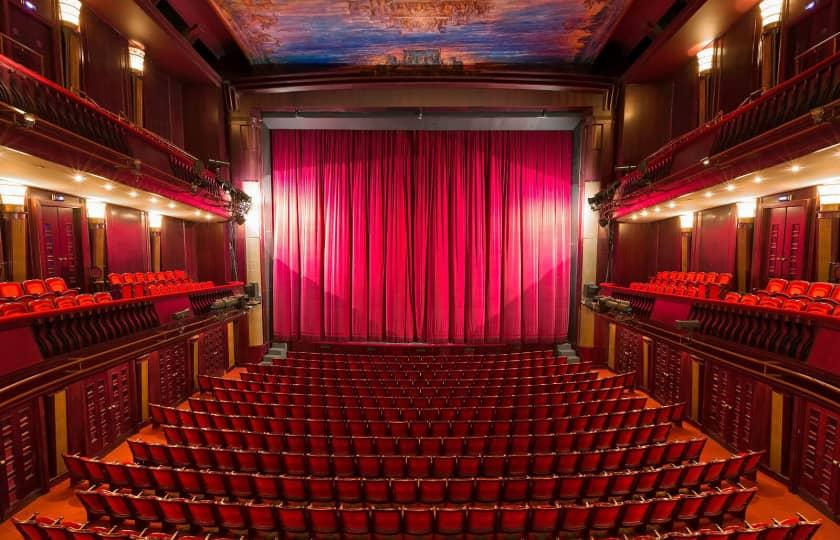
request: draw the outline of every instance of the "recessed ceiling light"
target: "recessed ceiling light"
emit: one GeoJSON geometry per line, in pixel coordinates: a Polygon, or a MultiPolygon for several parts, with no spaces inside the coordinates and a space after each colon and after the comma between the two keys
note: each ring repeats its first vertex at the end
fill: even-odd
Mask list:
{"type": "Polygon", "coordinates": [[[199,216],[201,215],[201,212],[199,210],[195,210],[194,213],[194,215],[199,216]]]}
{"type": "Polygon", "coordinates": [[[729,184],[726,186],[726,190],[731,192],[732,190],[733,192],[736,188],[734,184],[729,184]]]}
{"type": "Polygon", "coordinates": [[[763,180],[763,179],[760,175],[756,175],[754,179],[754,182],[757,183],[757,184],[762,182],[763,180]]]}
{"type": "Polygon", "coordinates": [[[668,203],[668,207],[673,209],[674,208],[676,207],[676,203],[672,201],[668,203]]]}
{"type": "Polygon", "coordinates": [[[701,162],[704,166],[708,166],[710,163],[710,158],[706,157],[707,158],[703,158],[701,162]]]}
{"type": "Polygon", "coordinates": [[[714,195],[713,194],[711,191],[707,191],[706,193],[705,191],[705,197],[710,198],[714,195]]]}
{"type": "Polygon", "coordinates": [[[645,210],[641,212],[641,216],[643,217],[647,217],[648,216],[648,212],[645,210]]]}
{"type": "Polygon", "coordinates": [[[792,166],[791,165],[790,171],[794,173],[796,173],[800,172],[801,168],[801,166],[797,164],[796,164],[792,166]]]}
{"type": "Polygon", "coordinates": [[[657,206],[657,207],[654,208],[654,212],[658,212],[657,213],[661,211],[661,208],[657,206]]]}
{"type": "Polygon", "coordinates": [[[168,205],[168,208],[173,209],[177,206],[176,205],[174,202],[170,202],[168,205]]]}
{"type": "Polygon", "coordinates": [[[208,212],[206,215],[205,213],[205,219],[209,221],[212,217],[208,212]]]}
{"type": "Polygon", "coordinates": [[[129,195],[134,198],[138,197],[138,193],[134,190],[133,190],[129,192],[129,195]]]}
{"type": "Polygon", "coordinates": [[[158,201],[157,197],[154,197],[154,196],[150,198],[150,202],[154,204],[156,204],[158,201]]]}
{"type": "Polygon", "coordinates": [[[113,185],[109,183],[108,183],[104,185],[104,188],[109,191],[112,190],[113,190],[113,185]]]}
{"type": "Polygon", "coordinates": [[[633,220],[638,220],[638,215],[634,214],[632,217],[633,220]]]}
{"type": "Polygon", "coordinates": [[[85,178],[83,174],[79,173],[75,173],[73,176],[74,181],[79,182],[85,181],[84,180],[85,178]]]}

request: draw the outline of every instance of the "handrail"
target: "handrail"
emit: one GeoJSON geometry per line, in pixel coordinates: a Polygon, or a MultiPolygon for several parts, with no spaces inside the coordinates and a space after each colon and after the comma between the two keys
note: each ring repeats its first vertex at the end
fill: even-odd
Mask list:
{"type": "Polygon", "coordinates": [[[747,312],[794,316],[800,318],[817,322],[822,327],[840,330],[840,318],[828,315],[799,311],[799,312],[764,306],[731,303],[716,299],[693,297],[672,294],[638,290],[605,283],[602,288],[618,292],[622,294],[642,296],[654,298],[661,297],[680,300],[687,303],[696,304],[709,304],[713,306],[742,309],[747,312]]]}
{"type": "Polygon", "coordinates": [[[794,57],[794,62],[795,68],[798,74],[801,66],[801,60],[806,57],[814,53],[830,42],[834,42],[834,49],[831,54],[837,53],[837,41],[840,36],[840,32],[837,32],[805,50],[794,57]]]}
{"type": "MultiPolygon", "coordinates": [[[[755,109],[787,91],[816,74],[827,66],[840,62],[840,51],[826,58],[802,72],[764,92],[757,98],[696,128],[689,132],[668,142],[644,159],[642,163],[651,164],[657,164],[673,157],[677,150],[684,147],[724,125],[731,123],[755,109]]],[[[644,173],[641,168],[637,169],[619,178],[620,184],[625,185],[641,179],[644,173]]]]}
{"type": "Polygon", "coordinates": [[[245,283],[239,282],[231,282],[226,284],[208,288],[189,291],[181,291],[158,295],[126,299],[119,299],[105,303],[71,307],[42,312],[11,315],[0,318],[0,330],[31,325],[35,320],[60,315],[70,314],[93,311],[107,307],[116,307],[127,306],[156,300],[202,293],[213,293],[232,290],[238,287],[242,287],[245,283]]]}
{"type": "MultiPolygon", "coordinates": [[[[197,158],[186,151],[152,132],[127,121],[118,115],[88,99],[83,98],[51,80],[14,61],[7,56],[0,54],[0,65],[10,70],[18,73],[35,81],[39,84],[46,86],[52,90],[59,93],[69,100],[99,115],[107,118],[121,127],[183,162],[190,163],[197,162],[197,158]]],[[[204,170],[203,175],[209,179],[215,179],[216,175],[209,170],[204,170]]]]}

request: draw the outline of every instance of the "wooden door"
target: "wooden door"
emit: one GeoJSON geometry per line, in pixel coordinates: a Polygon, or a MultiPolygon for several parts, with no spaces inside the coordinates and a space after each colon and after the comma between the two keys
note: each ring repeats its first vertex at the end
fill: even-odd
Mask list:
{"type": "Polygon", "coordinates": [[[618,326],[616,338],[616,369],[618,373],[636,372],[636,380],[638,381],[641,375],[642,353],[642,335],[624,326],[618,326]]]}
{"type": "Polygon", "coordinates": [[[766,278],[802,279],[804,272],[807,253],[805,253],[807,216],[805,206],[790,206],[769,209],[768,228],[765,251],[766,255],[766,278]]]}
{"type": "Polygon", "coordinates": [[[113,428],[111,431],[112,439],[106,443],[109,447],[122,435],[131,431],[133,424],[130,372],[128,362],[108,370],[109,394],[108,398],[110,415],[113,428]]]}
{"type": "Polygon", "coordinates": [[[840,446],[837,441],[840,434],[840,416],[812,403],[807,403],[805,407],[804,416],[801,456],[801,469],[800,488],[805,490],[818,500],[836,512],[840,509],[840,502],[837,497],[840,492],[840,446]]]}
{"type": "Polygon", "coordinates": [[[76,222],[75,208],[41,205],[41,214],[42,241],[41,250],[41,264],[43,277],[62,276],[70,287],[78,287],[81,283],[79,259],[79,237],[76,222]]]}
{"type": "Polygon", "coordinates": [[[85,449],[87,455],[95,455],[109,446],[110,442],[114,440],[113,431],[113,426],[110,411],[110,405],[107,372],[89,377],[83,382],[84,396],[85,416],[83,420],[85,428],[85,449]]]}
{"type": "Polygon", "coordinates": [[[710,365],[705,402],[704,427],[719,438],[725,438],[728,429],[729,421],[729,407],[727,400],[729,394],[730,380],[730,371],[717,365],[710,365]]]}
{"type": "Polygon", "coordinates": [[[0,448],[2,448],[2,459],[0,459],[0,504],[3,516],[7,515],[9,509],[41,487],[41,473],[39,463],[39,450],[37,441],[38,417],[35,402],[16,407],[0,415],[0,448]]]}
{"type": "Polygon", "coordinates": [[[226,327],[221,325],[202,334],[199,345],[199,374],[205,375],[220,376],[226,371],[227,354],[226,333],[226,327]]]}

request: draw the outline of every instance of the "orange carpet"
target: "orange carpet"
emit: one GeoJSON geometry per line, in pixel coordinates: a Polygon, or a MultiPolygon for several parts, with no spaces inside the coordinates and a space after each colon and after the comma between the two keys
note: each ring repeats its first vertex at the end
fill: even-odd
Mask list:
{"type": "MultiPolygon", "coordinates": [[[[794,516],[797,512],[809,519],[822,519],[823,523],[814,540],[840,540],[840,525],[824,515],[797,495],[793,494],[783,484],[760,472],[756,480],[760,490],[748,508],[747,520],[751,522],[766,521],[774,517],[780,519],[794,516]]],[[[63,517],[68,520],[82,522],[86,519],[84,509],[75,497],[68,481],[64,480],[15,515],[21,518],[25,518],[36,512],[49,517],[63,517]]],[[[702,456],[703,460],[726,457],[731,453],[709,438],[702,456]]],[[[671,430],[671,439],[684,439],[703,435],[701,431],[685,422],[682,427],[676,426],[671,430]]],[[[110,460],[130,462],[132,458],[128,445],[124,443],[105,456],[110,460]]],[[[161,430],[145,427],[138,432],[138,437],[148,441],[165,442],[161,430]]],[[[10,520],[0,523],[0,539],[5,540],[19,537],[10,520]]],[[[237,369],[228,376],[237,376],[237,369]]],[[[745,480],[744,485],[751,485],[751,481],[745,480]]],[[[650,400],[651,406],[657,402],[650,400]]]]}

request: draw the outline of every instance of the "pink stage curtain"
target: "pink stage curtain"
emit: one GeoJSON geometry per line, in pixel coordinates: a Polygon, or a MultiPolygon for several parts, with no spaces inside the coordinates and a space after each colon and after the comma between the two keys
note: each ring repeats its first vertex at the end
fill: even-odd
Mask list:
{"type": "Polygon", "coordinates": [[[279,340],[336,340],[456,343],[551,343],[565,338],[568,326],[570,251],[570,196],[573,147],[571,132],[404,132],[281,130],[272,132],[274,208],[274,334],[279,340]]]}

